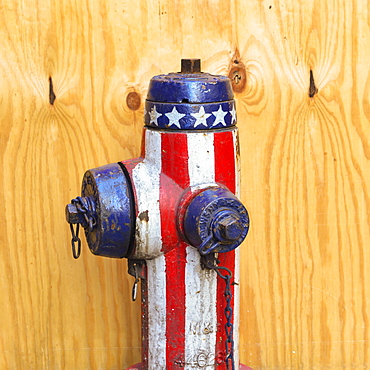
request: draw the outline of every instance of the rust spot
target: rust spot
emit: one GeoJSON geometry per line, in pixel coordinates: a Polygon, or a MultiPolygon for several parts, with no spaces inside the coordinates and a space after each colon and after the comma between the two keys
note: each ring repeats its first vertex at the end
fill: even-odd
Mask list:
{"type": "Polygon", "coordinates": [[[246,84],[247,80],[246,75],[246,69],[242,61],[238,59],[235,58],[232,63],[229,70],[228,77],[230,78],[232,85],[233,91],[236,93],[240,93],[244,91],[246,84]]]}
{"type": "Polygon", "coordinates": [[[139,220],[142,221],[148,222],[149,221],[148,210],[147,210],[143,212],[141,212],[138,216],[139,220]]]}
{"type": "Polygon", "coordinates": [[[134,111],[139,109],[141,104],[141,99],[140,95],[136,92],[131,92],[127,95],[126,100],[126,102],[129,109],[134,110],[134,111]]]}

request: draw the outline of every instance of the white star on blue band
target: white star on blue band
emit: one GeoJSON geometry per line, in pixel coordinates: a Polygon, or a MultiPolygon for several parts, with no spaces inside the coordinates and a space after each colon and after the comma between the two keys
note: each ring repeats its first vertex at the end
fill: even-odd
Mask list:
{"type": "Polygon", "coordinates": [[[154,106],[149,113],[150,117],[150,123],[152,123],[157,126],[158,126],[158,118],[164,114],[157,112],[156,107],[157,106],[154,106]]]}
{"type": "Polygon", "coordinates": [[[201,106],[198,113],[191,113],[191,117],[192,115],[195,119],[196,117],[196,123],[195,121],[194,127],[201,125],[207,126],[207,122],[206,121],[209,116],[211,116],[211,114],[209,113],[205,113],[204,107],[202,106],[201,106]]]}
{"type": "Polygon", "coordinates": [[[212,126],[213,127],[220,123],[223,125],[221,126],[226,126],[226,123],[224,118],[225,116],[228,112],[224,112],[222,109],[221,105],[220,105],[218,110],[211,113],[215,116],[215,120],[212,126]]]}
{"type": "Polygon", "coordinates": [[[236,123],[237,117],[236,119],[236,114],[235,105],[233,105],[232,110],[228,113],[230,113],[232,118],[231,120],[231,124],[232,124],[236,123]]]}
{"type": "Polygon", "coordinates": [[[182,117],[186,116],[186,114],[182,114],[177,111],[176,107],[174,107],[172,111],[170,113],[166,113],[165,115],[169,120],[169,124],[170,126],[174,125],[180,129],[181,129],[181,126],[179,121],[182,117]]]}

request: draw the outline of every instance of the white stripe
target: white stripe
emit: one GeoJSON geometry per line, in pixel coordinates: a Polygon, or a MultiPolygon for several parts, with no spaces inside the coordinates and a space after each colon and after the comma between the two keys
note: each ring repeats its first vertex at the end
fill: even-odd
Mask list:
{"type": "Polygon", "coordinates": [[[138,215],[136,219],[136,245],[134,258],[143,259],[147,259],[148,289],[148,370],[166,369],[166,284],[165,259],[161,251],[162,247],[161,224],[159,203],[160,195],[161,151],[161,133],[147,129],[145,132],[145,149],[146,157],[132,170],[132,175],[137,197],[137,209],[138,215]]]}
{"type": "MultiPolygon", "coordinates": [[[[215,271],[202,270],[200,264],[200,255],[196,248],[187,245],[187,260],[185,274],[186,300],[185,325],[185,370],[191,370],[197,367],[214,364],[214,357],[216,341],[217,322],[216,299],[217,283],[215,271]]],[[[215,184],[214,149],[214,137],[213,133],[190,133],[187,135],[188,143],[188,151],[189,155],[188,166],[190,185],[193,189],[200,185],[203,188],[205,183],[215,184]]]]}
{"type": "Polygon", "coordinates": [[[161,135],[159,132],[147,129],[145,135],[146,157],[132,170],[132,176],[137,196],[137,204],[138,216],[136,219],[136,246],[134,258],[143,259],[149,259],[157,257],[161,254],[162,244],[161,232],[160,211],[159,205],[160,189],[161,157],[161,135]]]}
{"type": "Polygon", "coordinates": [[[148,335],[149,339],[148,348],[148,370],[162,370],[166,369],[166,286],[165,259],[164,254],[154,259],[147,261],[148,293],[148,335]]]}
{"type": "Polygon", "coordinates": [[[236,186],[235,192],[235,194],[239,199],[240,195],[240,183],[241,173],[240,156],[238,152],[237,154],[237,150],[239,147],[239,137],[238,130],[236,127],[233,131],[233,139],[234,151],[235,151],[234,155],[235,159],[235,188],[236,186]]]}
{"type": "Polygon", "coordinates": [[[214,185],[215,181],[214,146],[214,135],[212,132],[206,133],[187,133],[189,159],[188,160],[188,167],[190,182],[190,186],[193,188],[200,184],[203,188],[205,183],[209,183],[214,185]]]}
{"type": "Polygon", "coordinates": [[[186,292],[185,334],[186,335],[185,348],[185,357],[186,363],[185,370],[193,369],[195,364],[205,361],[209,365],[214,364],[214,357],[216,341],[217,322],[216,303],[216,291],[217,285],[215,272],[210,270],[202,270],[200,262],[200,254],[193,246],[187,246],[187,260],[185,280],[186,292]]]}

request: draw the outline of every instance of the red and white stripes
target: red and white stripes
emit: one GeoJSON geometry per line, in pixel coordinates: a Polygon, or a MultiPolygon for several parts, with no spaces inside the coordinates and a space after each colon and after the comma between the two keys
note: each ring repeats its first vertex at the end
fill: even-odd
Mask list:
{"type": "MultiPolygon", "coordinates": [[[[221,184],[226,186],[237,195],[239,186],[239,165],[236,150],[238,143],[237,128],[221,131],[194,132],[164,131],[145,129],[145,155],[142,159],[123,162],[131,175],[136,199],[137,213],[136,226],[136,248],[133,257],[147,260],[147,288],[146,301],[148,316],[148,331],[143,333],[147,352],[143,356],[144,366],[151,370],[209,368],[216,363],[219,370],[225,370],[225,300],[223,294],[226,283],[213,271],[201,269],[199,251],[184,242],[178,232],[177,219],[177,207],[184,190],[188,188],[192,191],[212,185],[221,184]]],[[[232,270],[237,283],[239,278],[238,250],[219,254],[220,264],[232,270]]],[[[234,310],[234,342],[238,344],[239,295],[238,285],[232,285],[234,310]]],[[[239,364],[239,351],[235,344],[235,364],[239,364]]]]}

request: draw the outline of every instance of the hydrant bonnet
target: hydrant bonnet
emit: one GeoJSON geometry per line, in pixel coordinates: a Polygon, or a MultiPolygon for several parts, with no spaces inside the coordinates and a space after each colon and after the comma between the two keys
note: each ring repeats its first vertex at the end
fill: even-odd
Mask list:
{"type": "Polygon", "coordinates": [[[231,84],[229,78],[200,72],[200,63],[194,63],[199,60],[182,60],[182,71],[179,73],[172,73],[165,75],[159,75],[152,78],[150,82],[145,109],[144,119],[147,126],[164,129],[179,130],[201,130],[230,127],[236,124],[236,113],[231,84]],[[192,61],[196,67],[189,69],[185,62],[192,61]]]}

